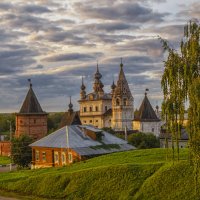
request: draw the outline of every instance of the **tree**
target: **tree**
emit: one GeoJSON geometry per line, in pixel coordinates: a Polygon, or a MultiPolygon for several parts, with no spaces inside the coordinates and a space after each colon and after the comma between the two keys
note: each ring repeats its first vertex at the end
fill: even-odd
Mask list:
{"type": "MultiPolygon", "coordinates": [[[[179,124],[181,124],[184,117],[185,104],[187,101],[189,105],[188,114],[188,121],[189,121],[187,129],[189,134],[189,140],[190,162],[194,164],[195,184],[195,189],[197,200],[198,198],[197,184],[198,176],[198,171],[200,164],[200,97],[200,25],[195,22],[190,21],[184,28],[184,37],[180,44],[180,50],[179,52],[169,47],[168,42],[160,38],[163,45],[164,49],[168,51],[168,57],[165,63],[165,69],[162,78],[161,82],[164,96],[164,100],[162,108],[163,114],[166,118],[168,129],[172,134],[172,138],[173,158],[174,156],[174,138],[179,139],[179,124]],[[180,118],[177,122],[177,115],[180,118]]],[[[179,146],[177,141],[178,157],[179,159],[179,146]]]]}
{"type": "Polygon", "coordinates": [[[13,138],[11,142],[11,154],[13,162],[19,166],[23,168],[26,167],[28,167],[32,159],[32,151],[30,146],[29,148],[29,144],[30,144],[34,141],[30,137],[26,135],[23,135],[18,138],[13,138]]]}
{"type": "Polygon", "coordinates": [[[160,146],[159,140],[154,134],[150,133],[144,133],[138,132],[140,133],[134,133],[128,136],[128,142],[132,144],[134,146],[139,149],[155,148],[159,148],[160,146]]]}
{"type": "MultiPolygon", "coordinates": [[[[164,115],[167,122],[167,126],[168,132],[172,132],[172,139],[173,159],[174,157],[174,149],[176,144],[178,159],[179,161],[179,150],[180,128],[184,120],[185,103],[188,102],[190,107],[193,96],[190,91],[190,87],[195,80],[200,76],[200,68],[199,64],[200,60],[200,44],[199,40],[200,36],[200,26],[195,22],[190,22],[184,29],[184,37],[180,44],[180,51],[177,51],[169,47],[168,42],[160,38],[163,45],[164,50],[168,50],[168,57],[166,62],[165,60],[165,67],[161,82],[161,84],[164,96],[164,99],[162,107],[163,117],[164,115]]],[[[190,120],[190,130],[196,126],[192,121],[196,121],[199,117],[195,114],[190,120]]],[[[194,133],[193,131],[189,131],[190,139],[194,133]]]]}

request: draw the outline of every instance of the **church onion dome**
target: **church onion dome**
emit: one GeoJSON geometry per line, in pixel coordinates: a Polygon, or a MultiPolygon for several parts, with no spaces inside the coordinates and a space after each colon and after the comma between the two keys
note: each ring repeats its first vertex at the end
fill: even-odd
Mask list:
{"type": "Polygon", "coordinates": [[[71,101],[71,95],[70,97],[70,102],[68,106],[69,107],[68,111],[71,112],[73,112],[73,105],[71,101]]]}
{"type": "Polygon", "coordinates": [[[97,65],[97,69],[95,75],[94,73],[94,78],[98,80],[102,78],[102,76],[100,72],[99,73],[98,63],[97,65]]]}
{"type": "Polygon", "coordinates": [[[86,88],[83,81],[83,77],[82,76],[82,81],[81,90],[85,90],[86,88]]]}
{"type": "Polygon", "coordinates": [[[114,84],[114,79],[113,82],[111,86],[111,88],[113,91],[116,87],[115,82],[114,84]]]}

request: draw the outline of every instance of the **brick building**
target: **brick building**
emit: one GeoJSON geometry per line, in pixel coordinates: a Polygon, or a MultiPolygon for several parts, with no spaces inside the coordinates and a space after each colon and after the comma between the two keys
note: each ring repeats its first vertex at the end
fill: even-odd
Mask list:
{"type": "Polygon", "coordinates": [[[31,144],[32,150],[32,168],[37,168],[59,166],[63,166],[75,162],[96,156],[115,152],[124,151],[135,149],[133,146],[128,144],[127,141],[121,139],[109,133],[89,125],[72,125],[70,126],[66,126],[43,138],[31,144]]]}
{"type": "Polygon", "coordinates": [[[10,156],[11,150],[11,145],[10,141],[0,141],[0,156],[10,156]]]}
{"type": "Polygon", "coordinates": [[[47,113],[43,111],[32,88],[32,84],[30,82],[30,87],[24,101],[20,110],[19,113],[16,113],[16,124],[15,137],[19,137],[21,135],[26,134],[33,138],[35,140],[37,140],[43,137],[47,134],[47,113]]]}

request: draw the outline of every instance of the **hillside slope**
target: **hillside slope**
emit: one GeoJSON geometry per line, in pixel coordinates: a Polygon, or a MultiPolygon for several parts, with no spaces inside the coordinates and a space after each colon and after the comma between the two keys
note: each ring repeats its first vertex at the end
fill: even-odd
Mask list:
{"type": "Polygon", "coordinates": [[[181,150],[181,161],[174,164],[169,161],[165,162],[165,157],[166,153],[164,149],[152,149],[150,150],[137,150],[112,154],[94,158],[85,162],[75,164],[69,167],[45,169],[20,171],[19,172],[3,173],[1,174],[0,183],[0,190],[3,190],[15,192],[25,195],[30,195],[48,198],[49,199],[53,198],[64,199],[115,199],[156,200],[179,199],[184,200],[195,199],[194,192],[194,182],[193,169],[186,163],[187,155],[187,150],[181,150]]]}

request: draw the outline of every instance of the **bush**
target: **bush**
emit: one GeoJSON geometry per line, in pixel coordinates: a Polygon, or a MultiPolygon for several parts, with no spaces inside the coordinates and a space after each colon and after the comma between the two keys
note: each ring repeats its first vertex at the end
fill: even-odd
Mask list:
{"type": "Polygon", "coordinates": [[[32,151],[30,146],[29,148],[29,144],[30,144],[34,141],[30,137],[26,135],[23,135],[18,138],[13,138],[11,142],[11,153],[13,161],[16,164],[21,168],[23,168],[28,167],[32,159],[32,151]]]}
{"type": "Polygon", "coordinates": [[[135,146],[135,147],[139,149],[156,148],[160,147],[160,143],[159,140],[154,134],[150,133],[142,133],[138,132],[140,133],[135,133],[128,136],[128,142],[135,146]]]}

